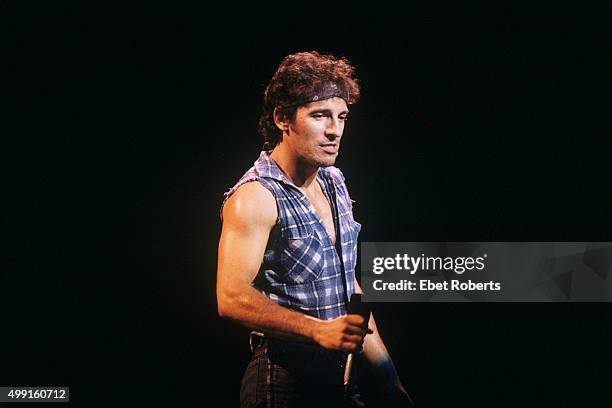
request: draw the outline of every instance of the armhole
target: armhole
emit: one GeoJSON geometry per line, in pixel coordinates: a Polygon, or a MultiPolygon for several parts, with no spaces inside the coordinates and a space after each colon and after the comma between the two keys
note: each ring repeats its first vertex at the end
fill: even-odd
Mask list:
{"type": "Polygon", "coordinates": [[[281,224],[280,209],[276,192],[270,181],[266,179],[262,178],[256,180],[271,193],[274,198],[275,203],[277,212],[277,216],[276,218],[275,225],[280,225],[281,229],[281,235],[283,230],[283,226],[281,224]]]}

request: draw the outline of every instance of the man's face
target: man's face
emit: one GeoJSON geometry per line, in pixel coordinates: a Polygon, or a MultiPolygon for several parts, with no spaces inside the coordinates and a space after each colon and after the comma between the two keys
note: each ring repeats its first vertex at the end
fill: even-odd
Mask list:
{"type": "Polygon", "coordinates": [[[283,142],[287,142],[298,158],[311,165],[318,167],[324,167],[333,165],[338,155],[340,143],[348,113],[347,103],[341,98],[334,97],[323,101],[312,102],[297,108],[294,121],[289,121],[288,137],[284,138],[283,142]]]}

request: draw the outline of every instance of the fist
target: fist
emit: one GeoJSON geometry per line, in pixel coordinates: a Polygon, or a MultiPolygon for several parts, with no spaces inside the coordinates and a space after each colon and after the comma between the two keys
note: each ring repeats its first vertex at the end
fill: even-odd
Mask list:
{"type": "Polygon", "coordinates": [[[373,331],[368,328],[365,318],[359,315],[350,315],[342,316],[332,320],[325,321],[321,321],[314,338],[317,343],[321,346],[328,349],[349,352],[356,352],[362,349],[364,337],[373,331]]]}

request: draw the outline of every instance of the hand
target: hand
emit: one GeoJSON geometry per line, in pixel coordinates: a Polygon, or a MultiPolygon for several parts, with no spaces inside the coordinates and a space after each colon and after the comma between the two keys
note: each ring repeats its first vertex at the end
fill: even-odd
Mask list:
{"type": "Polygon", "coordinates": [[[363,340],[366,335],[374,332],[367,327],[367,322],[364,317],[357,315],[345,315],[332,320],[324,321],[320,321],[320,325],[314,335],[314,340],[322,347],[333,350],[339,350],[347,352],[355,352],[361,350],[363,344],[363,340]]]}

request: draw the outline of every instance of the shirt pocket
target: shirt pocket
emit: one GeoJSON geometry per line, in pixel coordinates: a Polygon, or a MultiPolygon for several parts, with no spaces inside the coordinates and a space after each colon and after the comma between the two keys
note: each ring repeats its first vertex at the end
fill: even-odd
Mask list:
{"type": "Polygon", "coordinates": [[[359,234],[361,230],[361,224],[357,222],[351,217],[347,217],[346,221],[347,225],[345,239],[345,245],[347,245],[343,247],[343,258],[346,272],[354,272],[356,266],[357,260],[358,242],[359,234]]]}
{"type": "Polygon", "coordinates": [[[283,275],[286,283],[293,284],[300,284],[314,281],[320,277],[324,268],[323,246],[313,228],[301,228],[294,230],[288,230],[286,240],[280,256],[280,262],[285,273],[283,275]]]}

